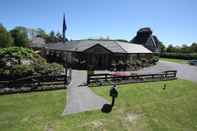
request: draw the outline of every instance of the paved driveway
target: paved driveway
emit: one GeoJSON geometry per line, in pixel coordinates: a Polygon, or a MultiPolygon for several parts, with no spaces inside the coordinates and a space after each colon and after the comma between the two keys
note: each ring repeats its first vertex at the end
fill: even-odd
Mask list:
{"type": "Polygon", "coordinates": [[[197,82],[197,66],[193,66],[186,64],[178,64],[178,63],[163,61],[161,61],[157,63],[157,65],[150,67],[142,69],[138,71],[135,72],[142,73],[156,73],[161,72],[167,70],[176,70],[178,71],[177,76],[179,78],[192,81],[195,82],[197,82]]]}
{"type": "MultiPolygon", "coordinates": [[[[82,71],[72,70],[72,78],[71,82],[68,86],[68,91],[67,100],[64,112],[63,111],[63,115],[75,113],[92,110],[97,109],[101,109],[104,104],[109,103],[108,101],[101,97],[96,95],[96,94],[89,89],[89,87],[85,86],[79,86],[86,82],[87,77],[87,73],[86,71],[82,71]]],[[[107,93],[106,95],[108,95],[107,93]]]]}

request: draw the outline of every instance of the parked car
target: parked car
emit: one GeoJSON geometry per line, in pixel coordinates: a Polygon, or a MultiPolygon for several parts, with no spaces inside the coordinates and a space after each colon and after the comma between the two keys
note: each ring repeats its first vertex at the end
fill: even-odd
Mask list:
{"type": "Polygon", "coordinates": [[[191,60],[187,62],[191,65],[196,65],[197,67],[197,60],[191,60]]]}

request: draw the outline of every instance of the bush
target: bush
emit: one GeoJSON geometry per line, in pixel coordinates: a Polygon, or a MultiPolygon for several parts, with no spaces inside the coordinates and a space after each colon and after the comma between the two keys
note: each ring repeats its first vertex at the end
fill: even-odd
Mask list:
{"type": "Polygon", "coordinates": [[[7,68],[1,68],[0,71],[0,80],[5,80],[14,79],[22,77],[30,76],[34,75],[34,73],[35,71],[33,66],[31,65],[16,65],[14,66],[13,66],[9,68],[5,69],[7,68]]]}
{"type": "Polygon", "coordinates": [[[40,56],[40,55],[36,53],[32,50],[27,48],[19,47],[11,47],[7,48],[4,48],[0,49],[0,63],[5,62],[7,61],[2,61],[2,59],[7,59],[11,60],[11,59],[16,60],[19,62],[16,64],[20,64],[21,60],[26,59],[31,60],[33,63],[42,64],[46,63],[46,60],[40,56]]]}
{"type": "Polygon", "coordinates": [[[157,56],[153,56],[151,60],[150,59],[151,64],[155,64],[159,61],[159,57],[157,56]]]}
{"type": "Polygon", "coordinates": [[[14,66],[12,69],[11,67],[10,73],[11,77],[17,77],[32,76],[33,75],[35,71],[33,66],[31,65],[18,65],[14,66]]]}
{"type": "Polygon", "coordinates": [[[0,80],[5,79],[3,78],[9,79],[13,78],[14,79],[21,77],[31,76],[36,75],[58,75],[62,73],[64,69],[62,65],[56,64],[55,63],[51,64],[47,63],[46,60],[39,55],[37,54],[33,51],[29,49],[20,47],[9,47],[11,48],[6,48],[0,49],[0,80]]]}
{"type": "Polygon", "coordinates": [[[167,58],[181,59],[189,60],[196,59],[197,59],[197,53],[162,53],[161,52],[160,57],[167,58]]]}
{"type": "Polygon", "coordinates": [[[58,75],[60,74],[64,71],[64,67],[62,65],[54,63],[50,64],[46,63],[48,64],[39,65],[35,65],[35,70],[38,75],[58,75]]]}

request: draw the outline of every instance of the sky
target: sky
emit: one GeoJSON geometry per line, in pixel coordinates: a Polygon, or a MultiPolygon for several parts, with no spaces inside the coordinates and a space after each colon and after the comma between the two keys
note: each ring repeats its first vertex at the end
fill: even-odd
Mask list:
{"type": "Polygon", "coordinates": [[[0,23],[2,24],[9,30],[17,26],[24,26],[30,28],[41,28],[49,32],[53,30],[57,32],[62,32],[62,26],[63,12],[66,16],[67,30],[66,32],[67,38],[75,40],[76,39],[85,39],[90,38],[109,37],[112,39],[122,39],[131,40],[136,34],[137,30],[144,27],[149,27],[153,30],[153,34],[157,36],[165,45],[171,44],[176,45],[186,44],[190,44],[193,42],[197,42],[197,0],[0,0],[0,23]]]}

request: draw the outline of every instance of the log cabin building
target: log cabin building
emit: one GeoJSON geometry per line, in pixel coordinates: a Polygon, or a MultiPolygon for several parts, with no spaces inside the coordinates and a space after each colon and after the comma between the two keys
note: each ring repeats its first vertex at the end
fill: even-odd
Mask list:
{"type": "Polygon", "coordinates": [[[78,69],[85,69],[106,70],[134,70],[139,67],[139,63],[143,64],[143,66],[146,66],[146,64],[151,64],[150,60],[151,60],[153,56],[151,51],[142,45],[125,42],[123,42],[112,40],[98,40],[88,39],[86,40],[76,40],[64,42],[54,43],[45,44],[43,48],[42,47],[44,57],[46,57],[49,62],[57,62],[62,63],[67,67],[78,69]]]}

